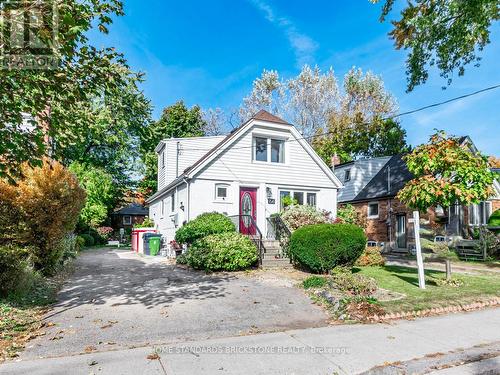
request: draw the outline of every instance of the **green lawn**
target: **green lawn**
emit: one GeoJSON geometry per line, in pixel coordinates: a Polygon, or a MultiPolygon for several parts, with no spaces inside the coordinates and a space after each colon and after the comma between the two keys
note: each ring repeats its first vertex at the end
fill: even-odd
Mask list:
{"type": "Polygon", "coordinates": [[[405,298],[393,301],[380,302],[387,312],[407,311],[428,309],[434,307],[442,307],[452,305],[464,304],[484,300],[493,296],[500,296],[500,276],[496,275],[484,275],[478,276],[453,273],[452,278],[460,281],[464,284],[458,287],[446,285],[442,286],[438,286],[436,281],[443,280],[446,275],[442,272],[438,271],[426,270],[426,290],[421,290],[418,286],[418,280],[417,269],[398,266],[384,266],[382,267],[359,267],[354,269],[354,271],[373,278],[377,281],[378,287],[405,294],[405,298]]]}

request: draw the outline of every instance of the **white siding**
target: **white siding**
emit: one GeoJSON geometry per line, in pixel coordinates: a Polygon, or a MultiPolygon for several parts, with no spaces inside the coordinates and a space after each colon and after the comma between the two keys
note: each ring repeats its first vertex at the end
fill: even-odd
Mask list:
{"type": "Polygon", "coordinates": [[[282,184],[300,186],[323,187],[331,188],[335,186],[331,180],[300,144],[294,140],[285,143],[285,163],[266,163],[253,161],[253,152],[252,143],[253,135],[284,138],[292,140],[293,136],[288,130],[278,131],[255,126],[251,128],[227,149],[198,173],[196,177],[206,179],[222,179],[256,183],[263,182],[270,184],[282,184]]]}
{"type": "Polygon", "coordinates": [[[338,195],[338,202],[346,202],[355,198],[359,193],[372,179],[383,167],[390,159],[391,155],[386,157],[382,157],[370,159],[363,159],[357,160],[353,163],[348,164],[344,166],[339,166],[334,168],[334,173],[344,185],[343,189],[339,190],[338,195]],[[350,169],[350,181],[346,182],[344,180],[344,174],[347,169],[350,169]]]}
{"type": "Polygon", "coordinates": [[[161,153],[158,154],[158,164],[159,168],[158,179],[158,183],[159,189],[167,185],[202,157],[222,140],[225,136],[216,136],[213,137],[172,138],[164,140],[165,146],[164,150],[165,154],[165,169],[161,171],[161,153]],[[179,155],[178,166],[176,161],[177,147],[178,143],[179,145],[179,155]]]}

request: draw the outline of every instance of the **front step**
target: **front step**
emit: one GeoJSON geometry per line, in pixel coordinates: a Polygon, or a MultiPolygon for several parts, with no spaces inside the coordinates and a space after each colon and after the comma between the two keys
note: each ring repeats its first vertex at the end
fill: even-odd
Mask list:
{"type": "Polygon", "coordinates": [[[286,258],[282,258],[268,259],[264,258],[262,261],[262,268],[293,268],[293,266],[290,262],[290,259],[286,258]]]}

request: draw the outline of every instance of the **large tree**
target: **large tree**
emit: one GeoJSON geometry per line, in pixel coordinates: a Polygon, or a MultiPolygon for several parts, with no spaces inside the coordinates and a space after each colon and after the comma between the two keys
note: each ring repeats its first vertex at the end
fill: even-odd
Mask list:
{"type": "Polygon", "coordinates": [[[492,187],[494,176],[489,168],[487,158],[481,154],[472,152],[467,146],[461,145],[457,137],[449,137],[443,132],[439,132],[431,136],[429,143],[416,147],[413,152],[404,157],[409,170],[414,176],[398,194],[398,198],[409,207],[425,212],[428,208],[439,206],[446,208],[455,204],[466,205],[478,203],[487,199],[492,193],[492,187]]]}
{"type": "MultiPolygon", "coordinates": [[[[55,62],[49,69],[21,69],[13,67],[0,70],[0,166],[0,176],[14,177],[18,174],[20,163],[26,161],[32,165],[41,165],[42,155],[67,158],[66,152],[72,146],[85,142],[88,136],[86,129],[100,121],[94,117],[96,113],[93,106],[100,106],[99,102],[128,89],[137,92],[136,82],[140,79],[139,75],[130,70],[123,56],[112,48],[97,48],[91,44],[87,36],[90,29],[94,28],[106,34],[112,16],[123,14],[122,2],[118,0],[101,0],[85,1],[69,0],[65,1],[26,2],[22,1],[1,2],[0,13],[4,20],[11,20],[13,11],[29,15],[36,14],[36,27],[30,28],[30,34],[41,44],[50,46],[55,62]],[[53,22],[58,21],[57,29],[53,22]]],[[[0,27],[4,42],[13,40],[10,36],[12,28],[9,22],[1,22],[0,27]]],[[[29,48],[25,50],[15,50],[18,55],[29,55],[33,53],[29,48]]]]}
{"type": "MultiPolygon", "coordinates": [[[[480,53],[486,45],[490,43],[491,23],[500,19],[500,8],[498,0],[416,0],[408,2],[401,12],[400,19],[392,21],[394,28],[389,34],[394,41],[396,49],[410,50],[406,61],[407,73],[408,91],[412,90],[418,85],[426,82],[429,75],[429,67],[436,65],[442,75],[450,85],[454,73],[458,72],[459,76],[464,74],[466,65],[471,64],[478,66],[481,59],[480,53]]],[[[384,0],[381,17],[382,23],[394,7],[395,0],[384,0]]],[[[375,3],[381,0],[370,0],[375,3]]]]}
{"type": "Polygon", "coordinates": [[[385,88],[381,78],[369,72],[365,74],[359,69],[352,68],[344,77],[343,86],[339,87],[332,69],[323,74],[318,67],[312,68],[306,65],[298,75],[287,80],[281,79],[278,72],[265,70],[262,75],[254,81],[252,93],[244,99],[240,109],[241,121],[246,120],[260,109],[265,109],[292,122],[313,145],[320,156],[329,163],[335,153],[345,161],[358,156],[380,156],[406,152],[408,148],[405,140],[406,134],[397,121],[388,119],[397,112],[397,105],[393,97],[385,88]]]}
{"type": "Polygon", "coordinates": [[[157,158],[154,150],[161,140],[168,138],[179,138],[201,136],[205,135],[205,131],[207,124],[203,118],[201,108],[196,105],[189,110],[182,100],[163,109],[161,117],[158,121],[152,123],[143,131],[140,142],[140,150],[144,167],[144,177],[140,183],[140,190],[146,197],[156,191],[157,187],[157,158]]]}

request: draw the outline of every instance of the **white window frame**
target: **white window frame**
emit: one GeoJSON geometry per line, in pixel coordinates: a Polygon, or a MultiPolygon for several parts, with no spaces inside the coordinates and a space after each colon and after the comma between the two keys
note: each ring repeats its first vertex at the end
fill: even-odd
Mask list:
{"type": "Polygon", "coordinates": [[[310,194],[315,194],[315,206],[313,207],[317,208],[318,206],[318,191],[307,190],[301,189],[294,189],[280,188],[278,191],[279,202],[280,210],[284,209],[282,204],[281,197],[281,193],[283,192],[287,192],[292,199],[295,199],[294,196],[295,193],[302,193],[303,195],[303,205],[308,205],[307,200],[307,195],[310,194]]]}
{"type": "Polygon", "coordinates": [[[214,200],[218,202],[228,202],[230,199],[230,185],[226,183],[216,183],[215,185],[215,189],[214,194],[215,198],[214,200]],[[225,188],[226,190],[226,197],[219,197],[218,194],[219,188],[225,188]]]}
{"type": "Polygon", "coordinates": [[[165,151],[164,149],[161,153],[161,168],[164,169],[165,167],[165,151]]]}
{"type": "Polygon", "coordinates": [[[373,202],[368,202],[367,209],[367,218],[370,219],[378,219],[380,214],[380,206],[378,201],[371,201],[373,202]],[[377,205],[377,214],[375,215],[370,215],[370,206],[374,206],[372,205],[377,205]]]}
{"type": "Polygon", "coordinates": [[[176,195],[177,195],[175,190],[171,193],[170,198],[171,199],[170,206],[170,212],[173,213],[175,212],[176,207],[176,203],[175,198],[176,200],[176,195]]]}
{"type": "Polygon", "coordinates": [[[252,161],[255,163],[260,163],[276,165],[283,165],[287,164],[287,138],[276,137],[276,136],[272,137],[264,135],[257,134],[253,134],[252,139],[252,161]],[[278,162],[272,162],[272,141],[278,141],[283,142],[282,161],[278,162]],[[256,155],[256,151],[257,145],[256,140],[257,138],[266,139],[266,161],[261,160],[257,160],[256,155]]]}
{"type": "Polygon", "coordinates": [[[132,225],[132,216],[130,215],[124,215],[122,221],[123,225],[132,225]],[[128,222],[124,219],[128,218],[129,219],[128,222]]]}
{"type": "Polygon", "coordinates": [[[484,201],[476,204],[469,205],[468,210],[468,222],[469,226],[475,226],[486,225],[492,213],[492,201],[484,201]],[[481,211],[481,204],[483,205],[483,209],[481,211]]]}

